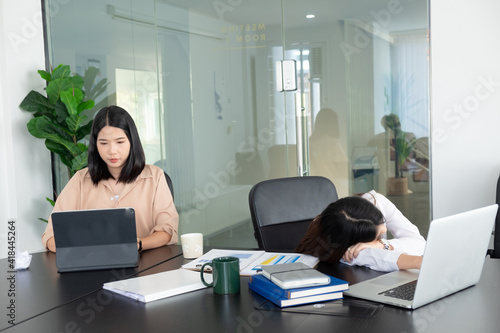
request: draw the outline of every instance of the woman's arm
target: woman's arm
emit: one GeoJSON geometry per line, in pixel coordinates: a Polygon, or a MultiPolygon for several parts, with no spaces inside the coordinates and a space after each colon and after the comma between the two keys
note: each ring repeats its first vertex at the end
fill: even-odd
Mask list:
{"type": "MultiPolygon", "coordinates": [[[[343,255],[342,259],[347,262],[351,262],[354,258],[358,257],[359,253],[363,250],[369,248],[384,249],[384,245],[378,240],[371,241],[373,242],[358,243],[348,248],[344,255],[343,255]]],[[[394,250],[394,248],[391,244],[389,250],[394,250]]]]}
{"type": "MultiPolygon", "coordinates": [[[[167,244],[171,239],[171,235],[163,231],[159,231],[152,234],[146,237],[141,239],[142,246],[141,250],[146,250],[156,248],[167,244]]],[[[55,241],[53,236],[47,240],[46,249],[52,252],[56,252],[55,241]]],[[[138,243],[138,250],[139,248],[139,241],[138,243]]]]}
{"type": "Polygon", "coordinates": [[[411,269],[420,269],[422,262],[422,256],[418,256],[403,254],[401,254],[398,259],[397,261],[397,265],[400,270],[411,269]]]}
{"type": "MultiPolygon", "coordinates": [[[[87,168],[79,171],[72,177],[58,196],[53,209],[51,213],[54,212],[68,210],[74,210],[81,209],[79,205],[82,191],[81,189],[82,185],[81,184],[87,172],[87,168]]],[[[50,214],[46,228],[41,238],[42,244],[43,247],[48,250],[54,252],[56,251],[51,215],[50,214]]]]}
{"type": "MultiPolygon", "coordinates": [[[[173,199],[164,175],[163,170],[156,167],[157,185],[152,199],[154,228],[150,232],[152,233],[143,239],[147,239],[157,233],[163,233],[167,235],[163,238],[168,240],[164,243],[157,246],[161,246],[167,244],[174,244],[178,242],[178,224],[179,216],[173,201],[173,199]]],[[[147,249],[146,248],[143,243],[143,249],[147,249]]],[[[153,237],[159,237],[158,235],[153,237]]],[[[159,244],[155,242],[154,244],[159,244]]]]}
{"type": "Polygon", "coordinates": [[[46,249],[52,252],[56,252],[55,241],[53,236],[49,238],[46,243],[46,249]]]}
{"type": "Polygon", "coordinates": [[[363,266],[378,271],[389,272],[397,270],[414,269],[419,269],[422,261],[422,256],[417,256],[409,255],[396,250],[392,251],[369,247],[360,252],[358,256],[352,259],[352,261],[341,260],[342,263],[352,266],[363,266]]]}
{"type": "MultiPolygon", "coordinates": [[[[155,248],[163,246],[170,242],[171,238],[171,235],[166,232],[162,231],[157,231],[146,237],[142,238],[141,237],[142,246],[142,250],[146,250],[155,248]]],[[[139,245],[138,243],[138,247],[139,249],[139,245]]]]}
{"type": "Polygon", "coordinates": [[[395,248],[411,255],[422,255],[425,247],[425,240],[421,235],[417,227],[407,219],[391,201],[381,194],[374,191],[367,193],[362,196],[376,205],[376,207],[380,209],[386,220],[386,226],[388,230],[394,238],[389,240],[389,243],[395,248]]]}

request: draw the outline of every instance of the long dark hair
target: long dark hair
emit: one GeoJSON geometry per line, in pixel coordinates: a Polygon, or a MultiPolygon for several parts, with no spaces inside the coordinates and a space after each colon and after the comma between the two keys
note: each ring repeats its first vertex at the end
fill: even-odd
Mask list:
{"type": "Polygon", "coordinates": [[[137,178],[144,168],[145,164],[145,156],[135,123],[127,111],[120,107],[116,106],[108,106],[101,109],[96,115],[94,119],[90,136],[88,154],[88,169],[94,185],[97,185],[101,180],[113,178],[108,169],[106,164],[99,154],[97,147],[97,138],[100,131],[106,126],[116,127],[122,129],[125,133],[130,143],[130,152],[127,160],[119,176],[118,182],[128,183],[132,182],[137,178]]]}
{"type": "Polygon", "coordinates": [[[349,247],[360,242],[369,242],[376,239],[378,226],[384,223],[384,217],[378,208],[373,204],[364,198],[354,196],[340,199],[328,205],[326,209],[312,221],[305,235],[295,251],[301,253],[309,254],[317,257],[322,261],[330,263],[334,263],[338,262],[349,247]]]}

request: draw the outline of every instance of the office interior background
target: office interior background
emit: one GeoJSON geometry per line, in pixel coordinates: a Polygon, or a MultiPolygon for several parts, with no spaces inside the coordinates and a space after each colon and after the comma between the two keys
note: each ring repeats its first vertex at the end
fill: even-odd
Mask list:
{"type": "MultiPolygon", "coordinates": [[[[474,2],[409,0],[319,1],[274,0],[260,1],[180,1],[157,0],[107,1],[31,0],[20,3],[0,3],[0,108],[0,194],[2,225],[0,240],[7,245],[7,221],[15,218],[17,250],[41,251],[40,237],[46,225],[37,218],[47,218],[52,208],[44,199],[61,190],[67,180],[67,172],[56,159],[52,165],[51,157],[42,140],[34,139],[25,128],[32,115],[19,109],[18,104],[31,89],[43,92],[44,82],[35,71],[63,63],[81,75],[91,66],[100,69],[99,80],[107,80],[107,91],[96,99],[99,105],[118,104],[129,111],[137,123],[148,162],[162,167],[173,179],[176,206],[180,214],[180,232],[203,232],[209,245],[220,246],[256,247],[248,207],[248,192],[254,183],[271,178],[304,174],[325,176],[333,180],[341,197],[373,189],[387,195],[420,230],[425,237],[431,219],[494,203],[500,160],[498,153],[500,113],[500,47],[495,34],[500,25],[494,14],[500,5],[492,0],[474,2]],[[381,122],[384,115],[396,113],[406,134],[416,140],[416,152],[403,170],[410,191],[405,195],[388,193],[388,179],[394,176],[394,160],[390,153],[390,139],[381,122]],[[294,60],[297,68],[297,90],[279,92],[276,72],[281,60],[294,60]],[[45,12],[45,24],[42,19],[42,6],[45,12]]],[[[2,246],[0,257],[7,257],[7,246],[2,246]]]]}

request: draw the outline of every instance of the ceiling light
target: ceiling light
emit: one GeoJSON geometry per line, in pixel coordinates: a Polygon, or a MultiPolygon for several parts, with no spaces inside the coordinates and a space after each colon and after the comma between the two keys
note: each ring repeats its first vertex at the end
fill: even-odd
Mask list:
{"type": "Polygon", "coordinates": [[[315,18],[315,15],[313,14],[307,14],[306,17],[307,19],[311,19],[315,18]]]}

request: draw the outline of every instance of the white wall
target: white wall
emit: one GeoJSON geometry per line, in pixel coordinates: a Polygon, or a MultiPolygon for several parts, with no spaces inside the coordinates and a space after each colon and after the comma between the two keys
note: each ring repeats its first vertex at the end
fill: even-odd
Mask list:
{"type": "MultiPolygon", "coordinates": [[[[500,25],[497,15],[500,9],[500,3],[496,0],[461,1],[451,0],[433,0],[430,5],[431,29],[431,66],[432,178],[433,214],[434,218],[494,203],[496,181],[500,171],[500,110],[500,44],[497,37],[500,25]]],[[[44,67],[44,59],[40,0],[27,0],[20,2],[0,1],[0,92],[0,225],[0,258],[7,255],[6,235],[8,218],[17,218],[16,238],[19,250],[41,251],[40,236],[45,226],[37,217],[47,217],[51,210],[44,198],[50,196],[51,188],[50,156],[42,141],[34,138],[26,131],[26,124],[32,115],[19,109],[18,105],[29,90],[34,89],[42,91],[44,84],[35,71],[44,67]]]]}
{"type": "Polygon", "coordinates": [[[431,75],[432,183],[433,219],[494,203],[496,183],[500,170],[500,43],[498,37],[500,4],[498,0],[457,1],[453,0],[433,0],[430,5],[431,47],[431,75]]]}
{"type": "Polygon", "coordinates": [[[36,139],[28,133],[26,125],[31,117],[30,113],[20,110],[18,106],[26,94],[33,89],[42,91],[45,82],[38,76],[36,70],[45,68],[44,48],[40,0],[15,1],[0,1],[0,173],[0,258],[7,257],[7,221],[12,218],[16,219],[15,236],[18,250],[33,252],[42,250],[40,237],[46,225],[37,217],[47,217],[52,209],[46,201],[44,197],[51,197],[52,185],[50,165],[50,155],[42,140],[36,139]]]}

